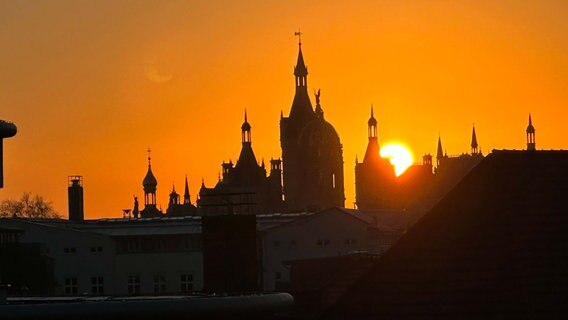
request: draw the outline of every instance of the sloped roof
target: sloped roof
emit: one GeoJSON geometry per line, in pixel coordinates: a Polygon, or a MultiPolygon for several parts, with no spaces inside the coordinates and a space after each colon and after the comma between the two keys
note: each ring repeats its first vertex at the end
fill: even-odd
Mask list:
{"type": "Polygon", "coordinates": [[[324,215],[336,212],[355,219],[359,221],[370,225],[374,225],[374,219],[370,216],[356,209],[350,209],[337,207],[333,207],[318,212],[309,214],[307,213],[301,216],[296,219],[285,222],[265,229],[266,230],[270,230],[289,226],[289,225],[297,223],[303,223],[309,220],[315,219],[324,215]]]}
{"type": "Polygon", "coordinates": [[[568,311],[564,306],[568,300],[568,151],[494,151],[475,168],[442,200],[404,235],[354,286],[349,288],[330,313],[338,318],[363,319],[474,319],[566,318],[568,311]]]}

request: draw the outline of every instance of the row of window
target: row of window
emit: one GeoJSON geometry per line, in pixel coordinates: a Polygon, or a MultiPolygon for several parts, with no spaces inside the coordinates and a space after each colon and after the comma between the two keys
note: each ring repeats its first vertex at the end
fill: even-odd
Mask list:
{"type": "Polygon", "coordinates": [[[125,237],[117,240],[117,247],[118,253],[156,252],[165,252],[180,251],[197,250],[201,250],[201,238],[196,236],[178,235],[172,235],[168,236],[145,236],[125,237]]]}
{"type": "MultiPolygon", "coordinates": [[[[77,248],[75,247],[65,247],[64,246],[63,251],[65,254],[76,254],[77,252],[77,248]]],[[[90,252],[93,253],[102,253],[103,251],[103,247],[101,246],[97,246],[93,247],[90,247],[90,252]]]]}
{"type": "MultiPolygon", "coordinates": [[[[316,241],[316,245],[321,247],[325,246],[329,246],[331,243],[331,241],[327,239],[321,239],[316,241]]],[[[347,245],[355,245],[359,242],[357,241],[359,240],[352,238],[348,239],[344,239],[344,244],[347,245]]],[[[296,240],[290,240],[289,244],[291,248],[292,247],[296,247],[298,245],[297,244],[296,240]]],[[[273,243],[274,247],[279,247],[281,246],[281,242],[277,240],[276,239],[273,243]]]]}
{"type": "MultiPolygon", "coordinates": [[[[179,292],[184,293],[188,293],[193,291],[193,274],[181,274],[179,277],[179,292]]],[[[141,279],[140,275],[133,274],[128,276],[128,294],[133,295],[137,295],[141,293],[141,279]]],[[[154,294],[161,294],[166,293],[166,279],[165,275],[153,275],[153,284],[154,294]]]]}
{"type": "MultiPolygon", "coordinates": [[[[128,275],[127,284],[127,290],[128,294],[133,295],[141,294],[141,279],[140,275],[128,275]]],[[[179,293],[188,293],[193,291],[193,274],[181,274],[179,277],[179,293]]],[[[104,277],[100,276],[90,277],[90,287],[91,289],[90,294],[95,295],[104,295],[104,277]]],[[[64,293],[67,295],[75,295],[79,294],[78,289],[78,281],[77,277],[69,277],[64,279],[64,293]]],[[[166,293],[166,277],[163,275],[153,275],[153,294],[161,294],[166,293]]]]}

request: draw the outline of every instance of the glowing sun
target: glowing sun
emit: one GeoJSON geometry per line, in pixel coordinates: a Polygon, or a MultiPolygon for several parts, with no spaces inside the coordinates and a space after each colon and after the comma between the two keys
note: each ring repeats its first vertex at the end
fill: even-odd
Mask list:
{"type": "Polygon", "coordinates": [[[409,149],[402,145],[398,144],[389,144],[381,148],[380,153],[381,157],[390,159],[390,163],[395,167],[395,175],[399,176],[409,167],[413,164],[413,158],[412,154],[409,149]]]}

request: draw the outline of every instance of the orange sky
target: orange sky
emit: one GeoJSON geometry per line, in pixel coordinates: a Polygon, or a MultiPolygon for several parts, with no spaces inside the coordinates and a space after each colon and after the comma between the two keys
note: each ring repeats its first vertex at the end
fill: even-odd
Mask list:
{"type": "Polygon", "coordinates": [[[483,153],[495,148],[524,148],[527,113],[532,112],[537,134],[537,148],[554,149],[566,148],[568,106],[568,2],[560,1],[283,1],[0,1],[0,118],[16,122],[19,135],[5,141],[5,188],[0,190],[0,199],[17,198],[27,190],[51,200],[58,211],[67,216],[67,175],[84,175],[86,218],[121,216],[121,209],[132,207],[132,195],[143,196],[141,182],[147,169],[146,148],[153,149],[153,170],[158,180],[158,203],[167,208],[167,196],[173,183],[182,191],[184,175],[188,174],[193,202],[203,176],[207,185],[215,184],[222,160],[235,159],[240,151],[240,127],[245,106],[253,129],[253,147],[258,159],[281,156],[278,124],[281,109],[288,115],[294,92],[293,66],[297,55],[297,40],[292,33],[302,28],[304,56],[309,69],[310,91],[319,87],[326,118],[336,127],[344,147],[346,203],[351,208],[354,198],[354,155],[363,156],[366,144],[366,123],[372,102],[378,119],[380,144],[399,140],[411,148],[416,158],[426,152],[434,153],[439,131],[448,154],[467,152],[473,121],[483,153]]]}

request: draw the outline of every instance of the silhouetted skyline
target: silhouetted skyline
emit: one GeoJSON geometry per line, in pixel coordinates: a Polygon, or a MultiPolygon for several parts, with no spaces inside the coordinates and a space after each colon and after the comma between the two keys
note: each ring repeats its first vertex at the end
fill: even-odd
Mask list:
{"type": "Polygon", "coordinates": [[[346,207],[354,203],[354,156],[362,157],[366,144],[368,106],[373,102],[382,144],[397,141],[412,149],[416,161],[425,153],[434,153],[439,132],[449,155],[468,152],[473,121],[484,154],[494,148],[525,149],[526,118],[530,111],[538,128],[537,149],[564,149],[568,128],[563,125],[567,99],[568,70],[564,66],[568,28],[561,13],[568,12],[568,4],[561,2],[479,1],[455,3],[411,1],[403,3],[358,2],[354,4],[286,2],[282,3],[170,2],[166,5],[140,1],[133,5],[110,2],[87,5],[70,1],[30,3],[0,2],[0,18],[6,30],[16,31],[0,35],[6,50],[0,51],[0,98],[1,118],[16,122],[20,133],[5,145],[5,188],[0,191],[1,199],[18,198],[26,190],[50,199],[61,214],[67,215],[66,178],[75,174],[84,176],[86,218],[121,215],[124,208],[132,207],[132,194],[143,197],[140,181],[146,171],[145,149],[153,148],[152,162],[159,184],[156,203],[166,209],[172,182],[181,189],[186,173],[194,199],[202,178],[209,184],[217,181],[219,161],[238,155],[242,111],[245,106],[255,131],[255,153],[258,158],[280,155],[278,117],[289,108],[294,88],[290,80],[296,59],[295,32],[301,27],[304,55],[310,74],[308,93],[320,87],[325,96],[325,118],[334,125],[343,143],[346,207]]]}

